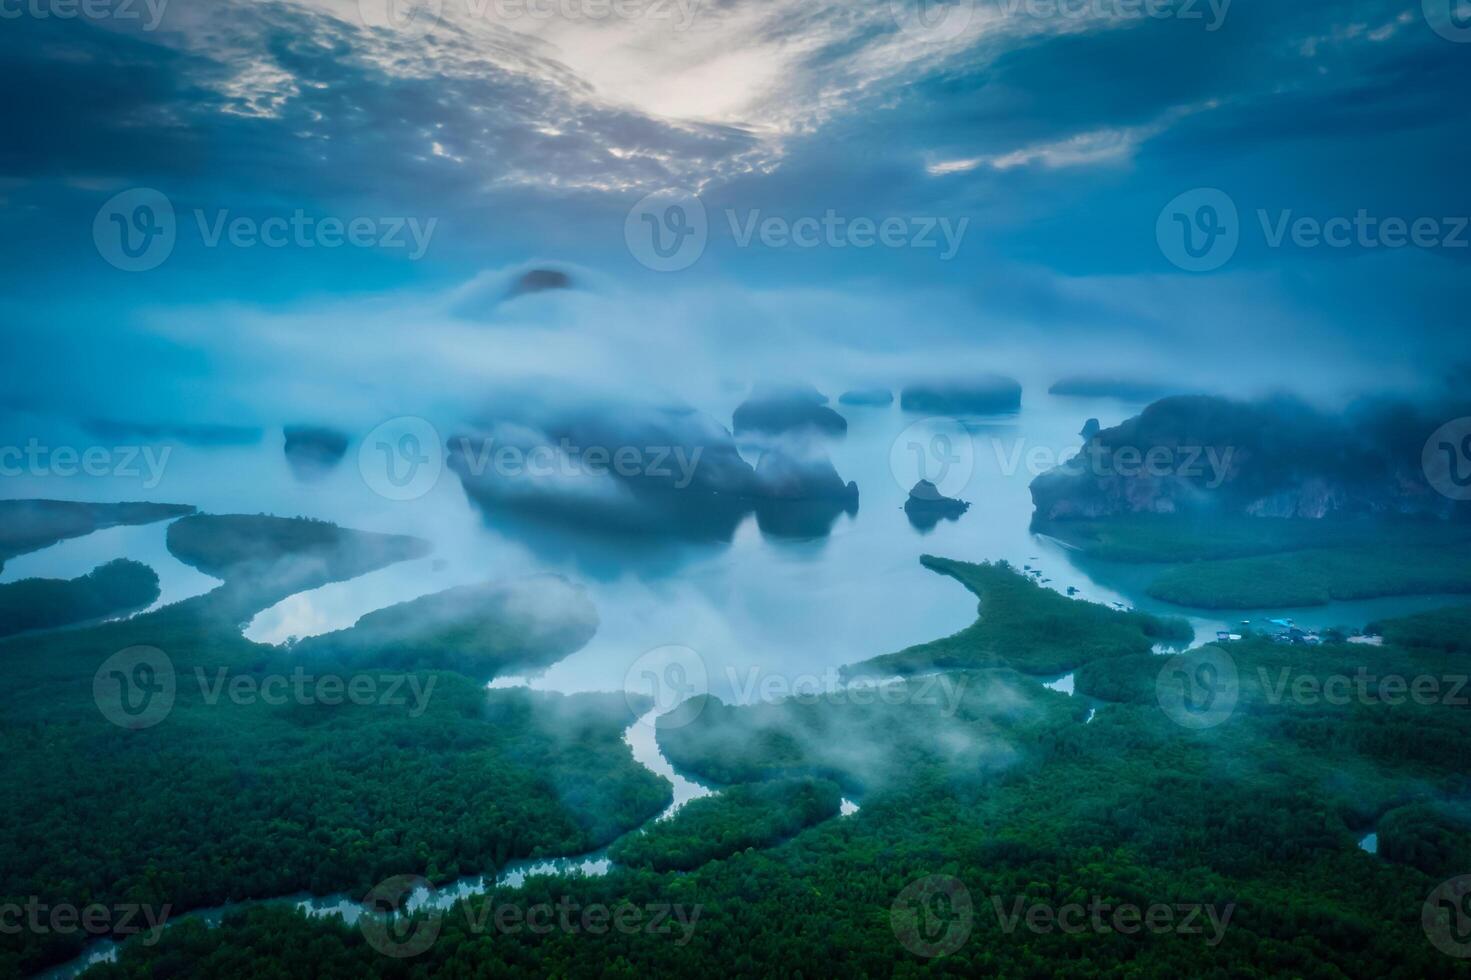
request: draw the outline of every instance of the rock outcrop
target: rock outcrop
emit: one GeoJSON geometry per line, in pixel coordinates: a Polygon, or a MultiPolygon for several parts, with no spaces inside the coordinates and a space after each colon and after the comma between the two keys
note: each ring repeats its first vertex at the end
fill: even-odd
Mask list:
{"type": "Polygon", "coordinates": [[[309,480],[320,478],[338,465],[344,456],[348,447],[349,439],[346,434],[330,428],[319,426],[287,426],[284,430],[284,453],[293,472],[298,479],[309,480]]]}
{"type": "Polygon", "coordinates": [[[920,531],[931,531],[942,520],[956,521],[968,511],[971,505],[964,501],[943,496],[935,484],[927,480],[920,480],[911,490],[904,509],[911,524],[920,531]]]}
{"type": "Polygon", "coordinates": [[[774,448],[762,454],[755,471],[759,496],[765,499],[786,500],[828,500],[847,501],[858,499],[857,483],[843,481],[830,459],[825,456],[813,458],[802,458],[774,448]]]}
{"type": "Polygon", "coordinates": [[[574,288],[574,280],[566,271],[552,268],[534,268],[523,273],[511,284],[507,291],[508,298],[544,292],[566,290],[574,288]]]}
{"type": "Polygon", "coordinates": [[[926,413],[934,415],[988,415],[1014,413],[1021,408],[1022,385],[1014,379],[999,375],[981,375],[975,377],[905,386],[901,396],[901,406],[905,411],[926,413]]]}
{"type": "Polygon", "coordinates": [[[846,435],[847,421],[827,405],[828,398],[809,386],[761,386],[757,387],[748,399],[735,410],[733,422],[736,435],[760,434],[767,435],[781,435],[808,431],[830,436],[846,435]]]}
{"type": "Polygon", "coordinates": [[[1421,461],[1428,437],[1460,408],[1423,409],[1384,402],[1360,402],[1341,415],[1330,415],[1289,397],[1247,403],[1207,395],[1165,398],[1118,427],[1099,431],[1075,458],[1036,479],[1031,485],[1037,520],[1089,519],[1136,513],[1174,513],[1201,510],[1238,515],[1316,519],[1339,514],[1413,514],[1447,517],[1456,511],[1456,503],[1430,486],[1421,461]]]}
{"type": "MultiPolygon", "coordinates": [[[[599,533],[688,540],[730,541],[741,522],[754,512],[758,517],[799,504],[817,504],[825,516],[857,508],[857,487],[841,481],[829,460],[782,445],[768,448],[755,469],[740,454],[731,433],[707,417],[685,407],[631,407],[624,404],[562,411],[533,423],[492,425],[484,432],[450,438],[449,466],[460,478],[469,496],[486,511],[511,511],[545,522],[599,533]]],[[[799,521],[805,533],[815,522],[799,521]]]]}

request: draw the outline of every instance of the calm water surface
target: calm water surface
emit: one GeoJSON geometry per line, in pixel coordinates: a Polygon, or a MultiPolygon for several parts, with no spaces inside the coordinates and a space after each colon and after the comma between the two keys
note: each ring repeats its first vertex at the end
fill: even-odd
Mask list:
{"type": "MultiPolygon", "coordinates": [[[[623,689],[628,668],[646,651],[675,644],[695,650],[706,669],[709,691],[731,702],[776,675],[775,687],[830,685],[840,666],[955,632],[973,622],[977,603],[962,587],[919,566],[921,553],[975,561],[1004,559],[1033,571],[1045,586],[1095,602],[1188,616],[1201,643],[1267,611],[1179,610],[1143,595],[1151,569],[1079,561],[1063,543],[1030,533],[1030,480],[1076,449],[1086,417],[1110,426],[1136,413],[1139,407],[1108,400],[1076,400],[1034,396],[1018,416],[931,424],[897,409],[841,408],[851,431],[829,447],[838,472],[861,487],[857,516],[839,516],[828,536],[797,541],[768,537],[750,517],[727,543],[631,549],[585,539],[500,513],[487,517],[470,502],[448,469],[422,499],[392,502],[374,493],[360,472],[356,443],[336,469],[317,480],[298,480],[285,461],[278,432],[251,446],[175,449],[160,485],[146,491],[135,482],[81,478],[10,481],[6,495],[105,500],[145,499],[195,504],[204,512],[316,517],[357,529],[418,535],[433,542],[433,555],[291,597],[258,614],[245,630],[251,640],[275,644],[350,626],[366,612],[455,586],[552,571],[587,586],[598,609],[602,626],[590,645],[530,681],[538,689],[572,692],[623,689]],[[943,521],[926,534],[911,526],[902,509],[909,487],[922,475],[936,480],[944,491],[974,505],[958,522],[943,521]]],[[[118,556],[143,561],[159,572],[163,604],[208,591],[216,581],[174,560],[164,545],[165,523],[97,532],[8,562],[0,581],[32,576],[74,577],[118,556]]],[[[1446,596],[1372,600],[1269,613],[1308,626],[1351,625],[1446,604],[1446,596]]],[[[714,417],[727,420],[736,400],[704,406],[714,417]]],[[[742,446],[752,464],[760,450],[742,446]]]]}

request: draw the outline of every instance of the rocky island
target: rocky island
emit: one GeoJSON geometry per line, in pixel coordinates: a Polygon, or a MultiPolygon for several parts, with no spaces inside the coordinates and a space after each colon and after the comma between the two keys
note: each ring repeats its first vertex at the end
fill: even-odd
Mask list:
{"type": "Polygon", "coordinates": [[[283,451],[293,472],[299,479],[308,480],[320,478],[337,466],[345,455],[349,442],[347,434],[325,426],[298,425],[285,427],[283,431],[284,440],[283,451]]]}
{"type": "Polygon", "coordinates": [[[846,419],[826,405],[828,398],[810,386],[783,386],[761,385],[735,411],[733,417],[735,435],[759,434],[778,435],[806,431],[829,436],[841,436],[847,432],[846,419]]]}
{"type": "Polygon", "coordinates": [[[956,521],[970,509],[970,503],[961,500],[944,497],[935,484],[927,480],[920,480],[911,490],[904,509],[911,524],[922,532],[932,530],[942,520],[956,521]]]}
{"type": "Polygon", "coordinates": [[[938,415],[992,415],[1018,412],[1021,406],[1022,386],[1016,379],[994,374],[909,385],[904,388],[901,395],[901,406],[905,411],[938,415]]]}

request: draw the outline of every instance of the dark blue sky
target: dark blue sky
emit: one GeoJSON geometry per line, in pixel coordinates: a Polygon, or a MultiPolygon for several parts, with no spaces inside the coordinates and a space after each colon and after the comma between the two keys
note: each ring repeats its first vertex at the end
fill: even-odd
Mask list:
{"type": "Polygon", "coordinates": [[[1325,391],[1434,382],[1468,354],[1471,19],[1451,17],[1453,0],[985,0],[932,8],[927,23],[903,0],[864,3],[722,0],[438,0],[438,19],[383,27],[384,1],[95,0],[100,16],[64,17],[68,0],[6,0],[0,25],[0,73],[8,93],[0,151],[0,241],[9,283],[0,304],[11,403],[99,412],[128,397],[143,414],[172,412],[182,399],[217,417],[249,413],[249,386],[280,373],[287,398],[311,385],[301,360],[362,384],[369,364],[396,364],[405,385],[433,377],[470,336],[471,362],[512,372],[618,354],[617,372],[636,370],[635,338],[658,341],[644,362],[662,377],[721,361],[737,373],[761,373],[761,354],[799,349],[830,374],[869,375],[962,351],[1019,371],[1100,363],[1189,369],[1325,391]],[[652,272],[626,237],[643,227],[637,201],[667,191],[697,192],[709,229],[697,261],[675,272],[652,272]],[[159,191],[176,218],[167,259],[145,271],[118,269],[105,254],[138,210],[132,197],[113,220],[107,202],[135,187],[159,191]],[[506,283],[524,266],[550,263],[572,270],[587,295],[505,300],[506,283]],[[1204,272],[1180,267],[1181,237],[1228,231],[1204,272]],[[358,219],[369,244],[327,247],[320,222],[358,219]],[[789,238],[831,215],[844,230],[799,248],[789,238]],[[354,322],[378,324],[363,350],[344,349],[341,331],[354,322]],[[1358,221],[1343,247],[1323,243],[1313,227],[1358,221]],[[294,219],[309,229],[268,248],[259,236],[294,219]],[[861,224],[888,221],[894,241],[862,246],[861,224]],[[1418,241],[1392,248],[1394,221],[1419,227],[1418,241]],[[605,352],[581,339],[602,321],[605,352]],[[209,237],[242,219],[244,238],[209,237]],[[1224,197],[1235,216],[1203,212],[1224,197]],[[416,250],[407,218],[428,234],[416,250]]]}

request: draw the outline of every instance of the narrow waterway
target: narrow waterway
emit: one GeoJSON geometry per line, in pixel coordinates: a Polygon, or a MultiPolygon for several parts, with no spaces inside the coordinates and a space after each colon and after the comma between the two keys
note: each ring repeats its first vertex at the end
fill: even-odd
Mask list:
{"type": "Polygon", "coordinates": [[[35,578],[68,580],[84,576],[106,563],[124,558],[148,565],[158,575],[160,592],[159,598],[146,607],[127,614],[136,615],[206,593],[220,585],[220,581],[178,561],[167,548],[166,537],[170,520],[150,524],[113,527],[68,539],[38,550],[7,559],[0,571],[0,584],[35,578]]]}
{"type": "MultiPolygon", "coordinates": [[[[530,877],[554,875],[605,876],[613,866],[606,847],[587,854],[552,858],[531,858],[509,862],[494,875],[466,876],[433,889],[425,887],[412,892],[404,906],[410,913],[426,909],[448,910],[456,903],[499,887],[521,888],[530,877]]],[[[659,713],[656,709],[636,719],[624,732],[623,739],[629,746],[636,762],[673,784],[673,799],[669,805],[648,823],[667,820],[689,801],[717,794],[719,790],[690,778],[678,771],[657,746],[656,722],[659,713]]],[[[355,925],[366,911],[358,896],[342,893],[319,896],[301,893],[292,895],[248,901],[195,910],[169,919],[168,926],[184,920],[199,920],[215,927],[230,913],[262,905],[292,905],[310,917],[340,916],[347,925],[355,925]]],[[[36,976],[45,980],[69,980],[96,963],[115,960],[120,944],[108,939],[93,941],[79,957],[36,976]]],[[[841,818],[858,813],[859,805],[845,798],[840,805],[841,818]]],[[[628,833],[643,833],[643,826],[628,833]]]]}

